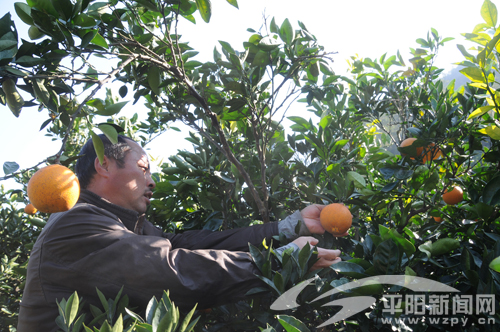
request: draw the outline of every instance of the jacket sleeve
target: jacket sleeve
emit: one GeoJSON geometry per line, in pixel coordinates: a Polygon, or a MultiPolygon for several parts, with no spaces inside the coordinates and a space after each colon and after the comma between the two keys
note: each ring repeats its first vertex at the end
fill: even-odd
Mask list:
{"type": "Polygon", "coordinates": [[[198,230],[188,231],[178,234],[165,233],[164,236],[170,240],[174,248],[181,248],[193,250],[200,249],[220,249],[227,250],[248,251],[248,243],[255,245],[260,245],[265,238],[267,244],[270,244],[273,235],[278,235],[278,223],[268,223],[266,224],[258,225],[242,228],[233,229],[222,231],[198,230]]]}
{"type": "MultiPolygon", "coordinates": [[[[172,243],[169,239],[156,236],[138,235],[130,231],[114,216],[100,214],[87,207],[81,207],[70,211],[46,226],[48,232],[42,245],[43,264],[39,268],[41,281],[49,287],[65,287],[76,290],[81,294],[95,294],[96,286],[108,297],[115,296],[122,285],[131,302],[144,307],[152,296],[161,297],[163,290],[169,290],[171,299],[182,308],[191,309],[197,302],[202,308],[242,299],[247,291],[262,284],[255,274],[259,273],[248,253],[239,251],[215,250],[198,250],[195,244],[190,245],[191,249],[181,248],[173,249],[172,243]]],[[[208,243],[218,248],[217,242],[230,243],[229,235],[212,239],[211,235],[204,234],[202,243],[208,243]]],[[[194,236],[181,240],[194,243],[194,236]]],[[[238,236],[246,241],[247,236],[238,236]]],[[[177,237],[174,241],[180,241],[177,237]]]]}

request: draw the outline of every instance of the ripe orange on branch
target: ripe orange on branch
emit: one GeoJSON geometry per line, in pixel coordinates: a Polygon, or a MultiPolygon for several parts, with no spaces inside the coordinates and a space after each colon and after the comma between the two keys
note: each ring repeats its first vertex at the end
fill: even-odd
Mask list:
{"type": "Polygon", "coordinates": [[[352,215],[349,210],[345,205],[338,203],[333,203],[328,205],[323,208],[320,214],[320,220],[321,224],[325,230],[335,236],[341,236],[351,227],[352,223],[352,215]]]}
{"type": "Polygon", "coordinates": [[[442,221],[442,217],[438,217],[434,216],[432,218],[436,221],[434,222],[440,223],[442,221]]]}
{"type": "Polygon", "coordinates": [[[33,206],[34,205],[30,203],[26,205],[24,209],[24,212],[30,215],[34,215],[37,211],[37,209],[33,206]]]}
{"type": "Polygon", "coordinates": [[[80,190],[79,182],[75,174],[67,167],[58,164],[54,164],[45,167],[37,171],[31,178],[28,184],[27,189],[28,197],[35,208],[42,212],[49,213],[61,212],[68,210],[74,206],[79,198],[80,190]]]}
{"type": "MultiPolygon", "coordinates": [[[[424,163],[428,161],[437,159],[442,156],[442,151],[437,147],[435,143],[431,143],[425,147],[425,151],[424,152],[424,147],[416,147],[416,155],[419,157],[423,155],[422,161],[424,162],[424,163]]],[[[418,139],[416,138],[407,138],[401,142],[400,147],[408,147],[412,145],[418,139]]],[[[402,157],[403,156],[407,155],[405,153],[401,153],[402,157]]],[[[410,157],[411,159],[415,159],[414,157],[410,157]]]]}
{"type": "Polygon", "coordinates": [[[451,190],[446,190],[444,194],[442,196],[444,202],[448,205],[454,205],[462,201],[463,199],[463,191],[460,187],[456,186],[451,188],[453,189],[451,190]]]}
{"type": "Polygon", "coordinates": [[[442,151],[437,147],[436,147],[435,143],[430,143],[426,148],[426,153],[424,157],[423,156],[423,161],[424,163],[428,161],[437,159],[443,155],[442,151]]]}
{"type": "MultiPolygon", "coordinates": [[[[407,138],[401,142],[400,147],[408,147],[412,145],[418,139],[414,138],[407,138]]],[[[416,147],[417,156],[420,156],[423,152],[423,147],[416,147]]],[[[403,153],[402,153],[403,156],[407,155],[403,153]]],[[[412,157],[411,157],[411,159],[416,159],[412,157]]]]}

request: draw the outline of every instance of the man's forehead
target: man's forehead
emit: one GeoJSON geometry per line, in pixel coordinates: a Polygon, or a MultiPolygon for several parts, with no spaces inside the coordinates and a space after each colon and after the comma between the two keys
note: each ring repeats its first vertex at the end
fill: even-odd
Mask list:
{"type": "Polygon", "coordinates": [[[135,155],[138,160],[142,160],[146,162],[148,162],[149,161],[146,153],[142,147],[138,144],[136,142],[132,142],[127,144],[130,146],[131,152],[135,155]]]}

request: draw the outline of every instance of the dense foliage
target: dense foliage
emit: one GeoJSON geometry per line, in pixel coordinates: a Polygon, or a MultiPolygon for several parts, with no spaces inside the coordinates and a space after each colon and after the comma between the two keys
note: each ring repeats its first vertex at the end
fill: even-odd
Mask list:
{"type": "MultiPolygon", "coordinates": [[[[253,30],[240,49],[221,41],[210,63],[194,60],[196,53],[175,29],[180,18],[195,22],[195,11],[208,23],[212,9],[208,0],[139,1],[113,0],[104,3],[87,0],[29,0],[15,5],[16,13],[30,28],[31,41],[20,40],[9,13],[0,19],[0,100],[17,117],[24,107],[37,107],[48,115],[41,127],[62,142],[60,151],[43,162],[72,165],[80,145],[98,129],[112,139],[121,131],[145,144],[180,120],[195,130],[188,138],[195,152],[180,151],[169,159],[155,176],[157,184],[148,219],[170,233],[203,228],[215,231],[277,220],[312,203],[343,202],[355,216],[349,237],[338,239],[328,234],[318,237],[322,247],[343,249],[343,261],[317,273],[307,272],[317,256],[314,247],[278,255],[269,242],[249,249],[262,274],[263,286],[253,290],[251,300],[196,313],[196,331],[323,331],[333,326],[319,327],[340,310],[313,299],[347,282],[371,276],[397,275],[416,276],[444,283],[477,300],[477,295],[494,294],[493,303],[499,308],[500,282],[500,225],[500,93],[497,89],[500,32],[495,4],[485,0],[480,9],[484,21],[464,37],[477,45],[471,49],[459,46],[464,56],[461,72],[471,81],[466,86],[444,85],[434,64],[440,48],[448,42],[433,29],[411,49],[409,61],[400,54],[373,59],[352,57],[350,77],[337,75],[332,69],[329,55],[301,21],[295,29],[287,19],[279,24],[273,19],[259,32],[253,30]],[[298,297],[299,307],[280,312],[270,310],[271,304],[286,291],[316,275],[313,286],[305,288],[298,297]],[[119,115],[131,103],[143,103],[148,111],[144,121],[119,115]],[[452,186],[461,186],[465,198],[456,205],[445,205],[441,195],[452,186]],[[282,124],[291,103],[298,103],[310,112],[309,117],[287,116],[294,123],[287,129],[282,124]],[[121,85],[118,97],[101,91],[113,79],[121,85]],[[417,139],[411,147],[398,147],[409,136],[417,139]]],[[[28,202],[24,189],[1,193],[2,301],[0,328],[14,330],[29,249],[43,226],[42,219],[25,216],[19,206],[28,202]]],[[[377,301],[364,311],[334,324],[346,331],[449,330],[451,325],[420,318],[435,317],[430,308],[425,315],[386,310],[387,301],[397,295],[413,295],[406,287],[379,286],[329,295],[330,301],[362,295],[374,297],[377,301]]],[[[466,323],[451,328],[462,331],[496,331],[500,320],[498,312],[477,312],[467,315],[449,315],[449,318],[467,318],[466,323]]],[[[61,317],[70,331],[78,310],[77,295],[61,303],[61,317]]],[[[15,163],[4,164],[5,175],[25,184],[33,169],[19,171],[15,163]]],[[[125,330],[139,329],[140,324],[148,324],[121,307],[130,324],[125,330]]],[[[101,331],[116,325],[115,311],[102,326],[101,331]]],[[[432,297],[430,293],[424,296],[428,304],[432,297]]],[[[283,236],[274,242],[287,243],[283,236]]],[[[452,296],[446,304],[454,306],[452,296]]],[[[96,152],[103,153],[97,142],[96,152]]]]}

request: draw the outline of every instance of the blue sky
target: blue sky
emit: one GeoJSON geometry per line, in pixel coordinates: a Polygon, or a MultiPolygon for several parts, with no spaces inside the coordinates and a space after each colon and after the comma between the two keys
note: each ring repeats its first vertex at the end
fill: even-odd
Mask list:
{"type": "MultiPolygon", "coordinates": [[[[198,15],[196,25],[186,21],[180,22],[179,31],[199,53],[198,60],[210,60],[214,46],[221,40],[229,42],[235,49],[242,49],[242,44],[250,35],[245,29],[250,28],[257,30],[261,27],[264,16],[275,19],[279,25],[286,17],[297,27],[298,20],[304,23],[309,30],[329,52],[338,52],[332,66],[335,72],[344,74],[346,70],[346,59],[355,53],[362,57],[378,57],[387,52],[390,56],[399,50],[405,59],[409,58],[409,47],[417,47],[415,40],[426,36],[430,28],[435,28],[443,37],[456,37],[442,51],[437,65],[451,70],[451,64],[461,61],[462,57],[455,44],[465,44],[459,33],[471,32],[475,25],[482,22],[480,11],[482,0],[325,0],[300,1],[292,0],[239,0],[239,10],[222,0],[212,1],[213,11],[211,22],[206,25],[198,15]]],[[[48,118],[45,110],[40,113],[34,107],[23,109],[20,118],[15,118],[6,106],[0,105],[0,166],[6,161],[15,161],[23,168],[30,167],[59,150],[60,142],[53,142],[37,129],[48,118]]],[[[155,140],[150,146],[149,152],[153,158],[165,158],[176,153],[177,149],[190,149],[190,145],[182,139],[187,136],[185,129],[180,133],[172,130],[155,140]]],[[[27,28],[17,19],[12,0],[2,0],[1,16],[10,11],[21,37],[27,40],[27,28]]],[[[0,167],[0,177],[4,172],[0,167]]]]}

